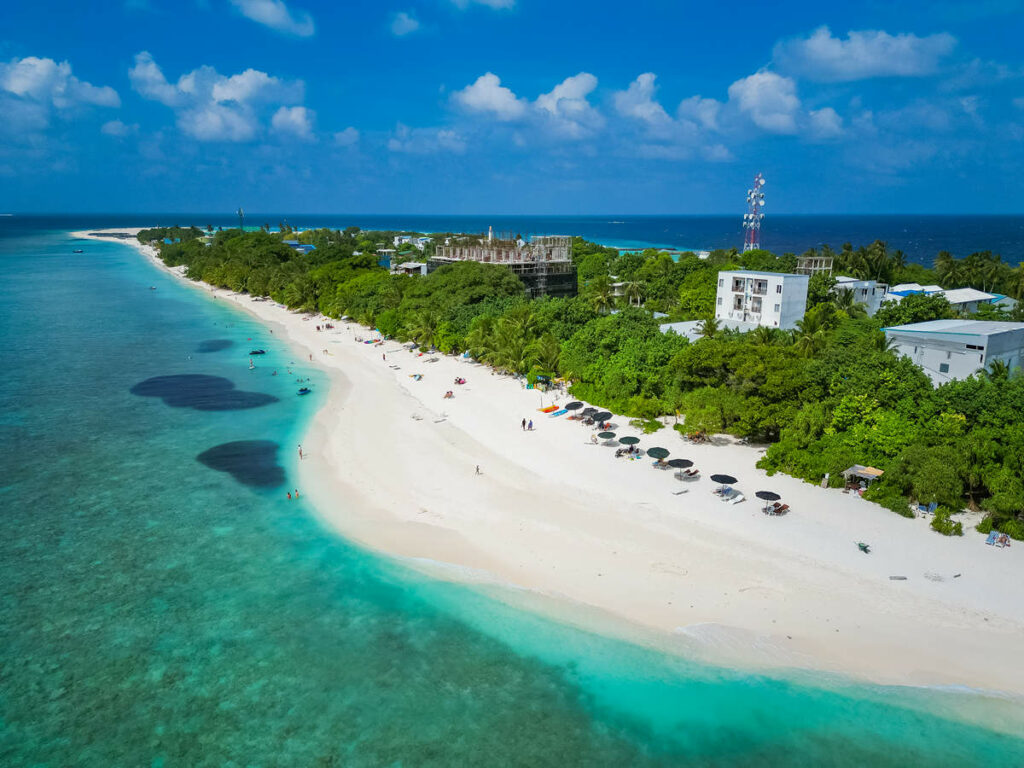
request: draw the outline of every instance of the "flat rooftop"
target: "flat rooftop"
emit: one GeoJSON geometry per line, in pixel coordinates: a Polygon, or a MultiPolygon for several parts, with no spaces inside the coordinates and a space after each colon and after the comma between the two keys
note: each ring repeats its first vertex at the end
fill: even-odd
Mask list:
{"type": "Polygon", "coordinates": [[[739,270],[723,270],[718,274],[725,275],[737,275],[757,277],[792,277],[809,279],[808,275],[788,273],[761,271],[739,270]]]}
{"type": "Polygon", "coordinates": [[[1024,331],[1024,323],[1014,322],[986,321],[955,319],[943,319],[884,328],[883,331],[952,335],[989,336],[1005,333],[1020,331],[1024,331]]]}

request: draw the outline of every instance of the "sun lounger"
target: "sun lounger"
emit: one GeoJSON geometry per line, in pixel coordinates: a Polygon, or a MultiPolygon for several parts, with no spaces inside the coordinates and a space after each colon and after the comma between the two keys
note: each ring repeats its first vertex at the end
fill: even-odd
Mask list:
{"type": "Polygon", "coordinates": [[[736,495],[732,498],[731,503],[736,504],[746,501],[745,496],[741,493],[736,491],[736,495]]]}
{"type": "Polygon", "coordinates": [[[999,535],[999,531],[995,530],[991,530],[988,535],[985,543],[988,545],[994,545],[999,535]]]}

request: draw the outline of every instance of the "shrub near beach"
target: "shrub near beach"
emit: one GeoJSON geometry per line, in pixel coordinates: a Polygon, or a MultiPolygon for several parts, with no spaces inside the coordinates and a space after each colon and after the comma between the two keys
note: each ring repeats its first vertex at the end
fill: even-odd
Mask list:
{"type": "MultiPolygon", "coordinates": [[[[199,228],[144,230],[138,239],[154,244],[167,265],[185,265],[188,277],[226,288],[269,297],[296,310],[351,317],[388,335],[448,353],[466,352],[501,371],[524,376],[552,375],[567,378],[576,397],[638,419],[678,414],[691,432],[725,433],[771,443],[760,465],[817,483],[828,474],[837,483],[842,470],[857,462],[886,470],[868,497],[901,514],[910,514],[910,503],[940,504],[932,526],[943,534],[958,534],[963,525],[948,516],[965,507],[984,510],[986,529],[994,527],[1022,539],[1024,532],[1024,377],[996,366],[980,375],[934,388],[920,369],[892,352],[881,329],[884,325],[953,316],[951,306],[942,297],[912,297],[871,317],[826,275],[812,277],[807,314],[792,331],[762,328],[744,335],[721,329],[712,317],[718,272],[723,269],[792,270],[795,259],[762,251],[714,251],[705,259],[685,253],[676,260],[657,250],[623,253],[575,237],[572,250],[579,280],[578,297],[527,300],[521,282],[504,266],[456,263],[422,277],[390,274],[377,264],[376,250],[391,243],[396,233],[319,229],[290,235],[316,249],[300,254],[266,227],[253,233],[228,230],[203,234],[199,228]],[[667,313],[669,320],[704,320],[697,342],[660,332],[652,311],[667,313]]],[[[888,282],[937,282],[948,287],[976,284],[1017,296],[1024,296],[1024,273],[983,252],[961,260],[940,253],[934,271],[911,263],[877,242],[865,248],[807,254],[833,256],[837,272],[888,282]]],[[[1021,311],[980,310],[987,319],[1020,319],[1021,311]]]]}

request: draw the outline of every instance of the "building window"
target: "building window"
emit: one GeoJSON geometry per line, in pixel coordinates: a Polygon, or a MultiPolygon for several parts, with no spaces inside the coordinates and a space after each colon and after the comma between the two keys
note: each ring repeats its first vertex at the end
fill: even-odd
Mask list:
{"type": "Polygon", "coordinates": [[[723,287],[724,285],[724,279],[719,279],[718,283],[718,287],[723,287]]]}
{"type": "Polygon", "coordinates": [[[939,372],[942,373],[948,373],[949,369],[949,364],[945,363],[941,363],[939,367],[939,372]]]}
{"type": "Polygon", "coordinates": [[[775,313],[779,313],[781,308],[781,305],[779,304],[775,304],[774,307],[774,311],[775,313]]]}
{"type": "Polygon", "coordinates": [[[722,305],[722,299],[723,298],[719,297],[717,299],[717,305],[720,306],[722,305]]]}
{"type": "Polygon", "coordinates": [[[780,294],[782,293],[782,285],[780,284],[779,283],[776,287],[776,292],[780,294]]]}
{"type": "Polygon", "coordinates": [[[951,359],[951,352],[947,351],[947,360],[951,359]]]}
{"type": "Polygon", "coordinates": [[[968,349],[982,351],[984,351],[984,346],[973,345],[971,344],[967,344],[966,347],[968,349]]]}
{"type": "Polygon", "coordinates": [[[745,289],[745,284],[743,278],[734,278],[732,284],[733,288],[733,292],[743,292],[745,289]]]}
{"type": "Polygon", "coordinates": [[[743,298],[740,296],[736,296],[734,299],[733,310],[742,310],[743,306],[743,298]]]}

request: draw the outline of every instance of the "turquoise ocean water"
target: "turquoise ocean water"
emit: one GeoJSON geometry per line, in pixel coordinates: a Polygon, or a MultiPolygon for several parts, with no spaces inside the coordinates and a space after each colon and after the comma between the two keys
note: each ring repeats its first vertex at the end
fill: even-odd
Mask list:
{"type": "Polygon", "coordinates": [[[297,443],[327,384],[249,317],[163,275],[125,245],[73,242],[65,232],[10,225],[0,231],[0,347],[4,360],[0,402],[0,766],[318,766],[691,765],[696,766],[1023,765],[1024,741],[1011,734],[1019,706],[957,692],[858,686],[799,677],[769,678],[709,667],[552,623],[469,589],[431,581],[350,545],[322,527],[304,500],[289,501],[297,443]],[[299,399],[296,378],[311,378],[315,395],[299,399]],[[249,349],[267,349],[248,370],[249,349]]]}

